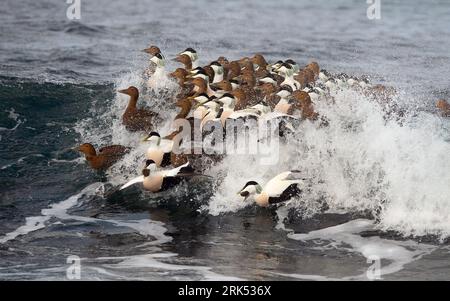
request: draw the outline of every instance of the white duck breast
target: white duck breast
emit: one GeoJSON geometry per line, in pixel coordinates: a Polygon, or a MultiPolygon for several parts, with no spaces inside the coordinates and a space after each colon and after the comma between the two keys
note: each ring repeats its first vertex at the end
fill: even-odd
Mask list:
{"type": "Polygon", "coordinates": [[[315,92],[317,91],[312,90],[312,91],[307,94],[310,96],[312,102],[317,102],[319,98],[319,94],[317,93],[315,92]]]}
{"type": "Polygon", "coordinates": [[[223,127],[225,126],[226,120],[231,114],[233,114],[236,101],[233,95],[229,94],[230,93],[225,93],[222,97],[218,99],[218,102],[222,103],[222,112],[219,117],[223,127]]]}
{"type": "Polygon", "coordinates": [[[280,91],[276,93],[276,95],[281,97],[282,98],[286,98],[290,96],[292,94],[287,90],[284,89],[280,90],[280,91]]]}
{"type": "Polygon", "coordinates": [[[154,142],[152,141],[150,146],[148,148],[146,154],[146,158],[154,161],[157,166],[161,166],[164,167],[170,165],[170,153],[172,152],[173,146],[174,144],[172,140],[159,138],[159,141],[154,142]]]}
{"type": "Polygon", "coordinates": [[[291,109],[292,105],[290,104],[289,103],[287,99],[280,99],[280,100],[277,104],[274,109],[274,113],[275,112],[282,114],[288,114],[289,110],[291,109]]]}
{"type": "Polygon", "coordinates": [[[217,83],[222,81],[223,79],[224,71],[222,66],[218,65],[211,65],[211,67],[214,71],[214,77],[212,83],[217,83]]]}
{"type": "Polygon", "coordinates": [[[156,89],[162,87],[167,77],[165,70],[165,60],[163,56],[159,53],[158,53],[149,60],[156,64],[156,67],[153,73],[150,77],[148,81],[148,86],[153,89],[156,89]]]}
{"type": "Polygon", "coordinates": [[[205,106],[207,109],[207,111],[205,115],[204,115],[200,125],[200,129],[203,129],[204,125],[208,122],[211,121],[218,120],[220,116],[220,106],[217,102],[213,101],[209,101],[202,106],[205,106]]]}

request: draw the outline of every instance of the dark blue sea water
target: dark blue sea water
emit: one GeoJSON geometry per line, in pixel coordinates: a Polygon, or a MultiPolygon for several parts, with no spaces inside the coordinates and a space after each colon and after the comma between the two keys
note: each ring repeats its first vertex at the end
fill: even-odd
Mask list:
{"type": "MultiPolygon", "coordinates": [[[[368,20],[366,13],[368,5],[365,0],[313,1],[81,1],[81,20],[70,21],[66,16],[67,4],[63,1],[5,0],[0,10],[0,279],[66,279],[67,257],[73,255],[81,257],[81,279],[209,280],[214,279],[365,279],[374,255],[381,260],[381,278],[389,280],[448,280],[450,272],[448,238],[450,234],[450,120],[435,115],[434,103],[439,98],[450,98],[450,3],[446,1],[381,1],[381,20],[368,20]],[[221,55],[236,59],[259,51],[271,61],[291,58],[304,65],[313,59],[329,71],[369,76],[372,82],[394,86],[400,93],[398,103],[409,112],[403,124],[384,122],[376,106],[350,91],[337,92],[338,103],[335,108],[319,107],[331,120],[330,130],[305,129],[306,134],[299,143],[303,148],[285,146],[282,167],[305,169],[314,179],[310,194],[292,206],[269,210],[243,206],[234,200],[236,192],[248,177],[267,178],[275,168],[256,166],[252,158],[229,158],[209,171],[209,175],[223,177],[219,184],[206,181],[183,186],[167,194],[155,195],[133,191],[126,194],[112,193],[115,187],[134,174],[140,163],[139,134],[128,134],[118,120],[126,102],[115,90],[132,85],[143,87],[142,71],[149,62],[140,50],[151,44],[157,44],[169,58],[187,47],[194,47],[205,64],[221,55]],[[83,142],[98,144],[119,143],[134,146],[137,150],[120,162],[108,174],[98,174],[90,170],[74,147],[83,142]],[[361,125],[361,131],[349,132],[340,127],[342,119],[354,121],[361,125]],[[373,212],[384,205],[379,222],[373,220],[373,212]],[[327,210],[319,209],[317,199],[325,200],[327,210]],[[335,155],[325,160],[321,155],[331,150],[335,155]]],[[[143,99],[154,101],[162,112],[167,99],[143,95],[143,99]]],[[[177,67],[172,61],[167,70],[177,67]]]]}

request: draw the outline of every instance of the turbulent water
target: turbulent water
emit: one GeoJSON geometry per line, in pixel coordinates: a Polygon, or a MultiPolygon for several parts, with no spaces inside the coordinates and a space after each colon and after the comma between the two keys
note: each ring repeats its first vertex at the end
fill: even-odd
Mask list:
{"type": "MultiPolygon", "coordinates": [[[[81,257],[81,279],[196,280],[365,279],[379,258],[381,279],[448,280],[450,251],[450,119],[437,116],[434,105],[437,98],[450,98],[449,80],[450,76],[450,4],[446,1],[381,1],[381,20],[368,20],[366,1],[215,1],[81,1],[81,21],[68,21],[65,1],[19,1],[5,0],[0,9],[1,25],[0,32],[0,279],[65,279],[70,254],[81,257]],[[260,164],[260,156],[230,155],[206,172],[212,179],[194,181],[162,194],[145,193],[137,189],[118,194],[114,188],[137,174],[142,162],[145,145],[139,142],[142,135],[127,132],[119,120],[128,99],[116,93],[116,89],[134,85],[144,91],[141,102],[154,108],[170,121],[176,112],[163,110],[171,99],[150,93],[142,75],[149,61],[140,50],[150,44],[159,45],[168,59],[187,47],[194,47],[205,64],[221,55],[236,59],[259,51],[271,61],[291,58],[303,65],[314,59],[329,71],[369,76],[372,82],[394,86],[400,94],[394,101],[407,113],[399,120],[386,118],[380,105],[359,93],[348,89],[332,91],[336,103],[317,103],[315,109],[329,120],[329,126],[321,127],[309,122],[303,123],[295,138],[280,146],[280,160],[276,166],[260,164]],[[300,198],[278,208],[268,209],[247,206],[235,194],[248,179],[263,182],[285,169],[299,169],[308,176],[307,186],[300,198]],[[103,145],[114,143],[132,146],[134,150],[105,174],[93,173],[73,147],[83,142],[103,145]]],[[[171,90],[175,84],[162,78],[159,83],[171,90]]],[[[171,125],[165,121],[157,130],[166,133],[171,125]]],[[[171,61],[167,70],[177,67],[171,61]]]]}

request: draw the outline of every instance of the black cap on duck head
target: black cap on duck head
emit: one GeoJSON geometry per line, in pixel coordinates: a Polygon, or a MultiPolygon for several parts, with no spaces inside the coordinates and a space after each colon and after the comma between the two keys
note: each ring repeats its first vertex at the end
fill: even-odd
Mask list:
{"type": "Polygon", "coordinates": [[[118,90],[119,93],[124,94],[131,96],[139,96],[139,91],[135,86],[131,86],[126,89],[124,89],[118,90]]]}
{"type": "Polygon", "coordinates": [[[143,140],[144,141],[151,141],[149,140],[153,137],[157,137],[160,138],[160,134],[157,132],[153,131],[149,133],[143,140]]]}
{"type": "Polygon", "coordinates": [[[225,93],[220,97],[222,98],[227,97],[231,98],[235,98],[233,97],[235,96],[230,93],[225,93]]]}
{"type": "Polygon", "coordinates": [[[254,186],[258,187],[260,185],[257,182],[253,181],[248,181],[240,191],[238,194],[243,197],[244,197],[244,202],[250,195],[250,191],[246,190],[245,189],[249,186],[254,186]]]}
{"type": "Polygon", "coordinates": [[[145,166],[146,168],[152,164],[155,164],[154,160],[148,159],[147,161],[146,159],[145,166]]]}
{"type": "Polygon", "coordinates": [[[296,65],[297,63],[291,59],[289,59],[284,62],[291,65],[296,65]]]}
{"type": "Polygon", "coordinates": [[[157,132],[153,131],[149,133],[148,137],[150,137],[155,136],[160,137],[160,134],[157,132]]]}
{"type": "Polygon", "coordinates": [[[255,181],[248,181],[241,190],[242,190],[251,185],[260,185],[255,181]]]}
{"type": "Polygon", "coordinates": [[[193,48],[189,47],[185,49],[184,52],[187,52],[196,53],[196,52],[193,48]]]}
{"type": "Polygon", "coordinates": [[[289,85],[282,85],[280,89],[281,90],[285,90],[291,93],[293,92],[293,90],[291,86],[289,85]]]}
{"type": "Polygon", "coordinates": [[[160,53],[156,53],[155,56],[160,59],[162,60],[163,58],[162,54],[160,53]]]}
{"type": "Polygon", "coordinates": [[[214,61],[209,64],[212,66],[216,66],[221,67],[222,66],[219,62],[215,61],[214,61]]]}
{"type": "Polygon", "coordinates": [[[188,79],[197,78],[195,77],[200,77],[205,76],[203,77],[208,77],[207,73],[205,71],[202,67],[198,67],[194,69],[185,77],[188,79]]]}

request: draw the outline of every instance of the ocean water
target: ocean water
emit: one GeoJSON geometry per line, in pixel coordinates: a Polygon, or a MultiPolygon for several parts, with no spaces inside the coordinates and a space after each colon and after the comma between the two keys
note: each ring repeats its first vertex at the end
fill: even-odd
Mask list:
{"type": "MultiPolygon", "coordinates": [[[[379,264],[380,278],[386,280],[449,280],[450,194],[450,119],[437,116],[434,104],[438,98],[450,98],[450,3],[446,1],[381,1],[381,20],[369,20],[366,15],[367,1],[164,1],[81,1],[81,20],[67,20],[65,1],[19,1],[5,0],[0,8],[0,273],[0,279],[65,280],[71,254],[81,258],[81,280],[149,280],[364,280],[373,279],[373,266],[379,264]],[[270,61],[292,58],[302,65],[314,59],[328,71],[367,76],[374,82],[395,87],[400,93],[394,102],[406,112],[400,120],[386,119],[379,105],[353,90],[332,91],[336,104],[318,103],[315,108],[330,121],[325,129],[305,122],[295,138],[280,146],[281,159],[276,166],[260,165],[257,156],[230,155],[206,172],[212,179],[194,181],[162,194],[145,193],[137,189],[118,194],[114,188],[135,175],[140,167],[145,146],[139,142],[141,135],[128,133],[119,121],[127,99],[116,93],[116,89],[134,85],[147,92],[142,74],[148,63],[146,55],[139,51],[150,44],[158,44],[167,58],[188,47],[194,47],[205,64],[221,55],[237,59],[260,51],[270,61]],[[279,208],[266,209],[246,206],[235,194],[248,179],[265,182],[278,172],[287,169],[300,169],[308,176],[307,187],[301,197],[279,208]],[[105,174],[93,173],[73,148],[83,142],[101,145],[116,143],[132,146],[134,150],[105,174]]],[[[142,100],[169,119],[175,112],[165,109],[170,98],[143,92],[142,100]]],[[[174,84],[161,77],[159,82],[172,91],[174,84]]],[[[162,134],[171,126],[168,122],[158,125],[162,134]]],[[[177,65],[170,61],[166,70],[174,69],[177,65]]]]}

